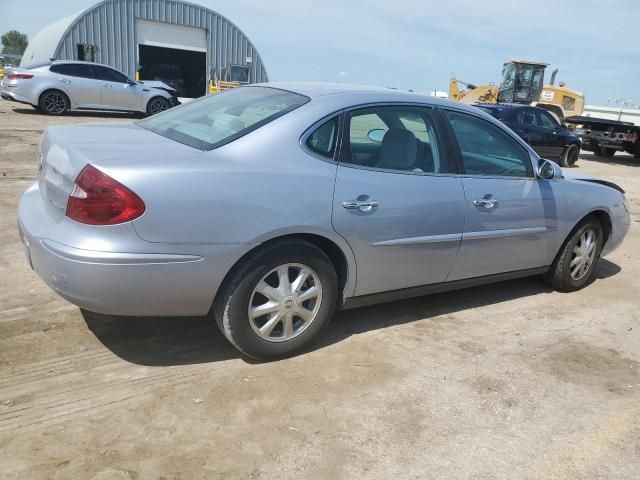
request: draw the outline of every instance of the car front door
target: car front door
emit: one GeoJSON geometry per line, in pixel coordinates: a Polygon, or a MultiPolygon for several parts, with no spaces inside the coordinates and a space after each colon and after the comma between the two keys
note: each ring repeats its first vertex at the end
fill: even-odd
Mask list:
{"type": "Polygon", "coordinates": [[[143,110],[142,105],[141,85],[131,81],[123,74],[111,68],[103,66],[96,65],[92,67],[96,73],[96,77],[101,80],[102,102],[104,108],[108,108],[122,110],[132,110],[139,111],[143,110]]]}
{"type": "Polygon", "coordinates": [[[79,63],[63,63],[61,64],[53,64],[49,69],[56,77],[59,82],[60,87],[70,98],[77,108],[91,108],[100,105],[101,85],[95,78],[91,65],[79,63]]]}
{"type": "Polygon", "coordinates": [[[464,221],[464,197],[461,178],[451,173],[451,163],[437,123],[435,112],[430,108],[407,106],[376,106],[346,112],[335,186],[332,219],[335,230],[348,242],[354,253],[357,265],[356,296],[364,295],[445,281],[452,266],[460,244],[464,221]]]}
{"type": "Polygon", "coordinates": [[[504,129],[478,116],[446,109],[443,114],[448,118],[454,143],[465,194],[465,225],[461,246],[448,280],[457,280],[542,267],[550,264],[557,241],[558,218],[561,214],[559,200],[561,194],[555,181],[541,180],[535,175],[530,154],[521,144],[504,129]]]}

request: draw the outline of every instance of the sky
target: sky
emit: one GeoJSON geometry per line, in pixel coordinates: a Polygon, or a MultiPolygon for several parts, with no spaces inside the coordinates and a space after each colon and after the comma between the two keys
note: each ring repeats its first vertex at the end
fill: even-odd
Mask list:
{"type": "MultiPolygon", "coordinates": [[[[253,42],[266,65],[270,80],[310,80],[388,86],[419,91],[448,90],[448,79],[454,73],[459,80],[476,84],[499,83],[502,65],[508,59],[527,59],[549,63],[546,81],[554,68],[559,68],[557,80],[585,93],[587,104],[605,105],[610,97],[640,102],[640,36],[640,0],[495,0],[489,1],[467,0],[235,0],[228,2],[209,0],[190,0],[224,15],[239,27],[253,42]]],[[[47,24],[96,4],[96,0],[0,0],[0,34],[14,28],[32,37],[47,24]]]]}

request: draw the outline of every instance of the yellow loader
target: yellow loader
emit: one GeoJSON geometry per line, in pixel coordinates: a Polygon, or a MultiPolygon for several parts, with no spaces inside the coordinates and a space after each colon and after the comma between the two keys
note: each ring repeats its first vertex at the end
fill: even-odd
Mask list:
{"type": "Polygon", "coordinates": [[[549,84],[543,85],[545,69],[549,64],[539,62],[512,60],[504,63],[502,74],[502,79],[499,85],[493,84],[476,86],[451,77],[449,88],[449,99],[469,104],[480,102],[485,103],[511,103],[528,104],[543,108],[555,114],[562,121],[568,116],[582,115],[584,108],[584,93],[566,87],[562,82],[555,86],[555,79],[558,69],[554,70],[549,84]],[[460,84],[465,88],[460,90],[460,84]]]}

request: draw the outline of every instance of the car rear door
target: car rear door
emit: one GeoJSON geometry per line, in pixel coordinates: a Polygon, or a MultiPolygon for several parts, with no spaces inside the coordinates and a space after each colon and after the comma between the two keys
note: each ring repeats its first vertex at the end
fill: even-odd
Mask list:
{"type": "Polygon", "coordinates": [[[334,228],[350,245],[357,263],[356,296],[364,295],[445,281],[452,266],[461,240],[464,219],[464,196],[461,179],[450,172],[448,153],[440,132],[435,112],[428,107],[399,106],[374,106],[346,112],[335,185],[332,219],[334,228]]]}
{"type": "Polygon", "coordinates": [[[560,215],[559,192],[556,182],[539,179],[534,173],[532,160],[528,151],[504,129],[481,117],[453,110],[444,110],[444,116],[448,118],[462,182],[465,194],[465,227],[459,252],[448,280],[457,280],[542,267],[550,265],[557,240],[557,226],[560,215]]]}
{"type": "Polygon", "coordinates": [[[93,108],[99,106],[101,93],[99,82],[95,78],[91,65],[87,64],[77,63],[59,64],[57,63],[52,65],[49,69],[55,76],[59,84],[60,89],[67,93],[76,108],[93,108]]]}
{"type": "Polygon", "coordinates": [[[103,107],[117,110],[140,111],[144,110],[142,103],[141,86],[130,82],[128,77],[114,69],[103,66],[95,65],[93,67],[100,82],[102,94],[102,101],[103,107]]]}
{"type": "Polygon", "coordinates": [[[544,137],[544,141],[547,151],[545,158],[549,158],[557,161],[561,156],[564,150],[564,137],[560,133],[560,124],[554,119],[552,115],[540,108],[536,108],[534,109],[538,125],[544,137]]]}

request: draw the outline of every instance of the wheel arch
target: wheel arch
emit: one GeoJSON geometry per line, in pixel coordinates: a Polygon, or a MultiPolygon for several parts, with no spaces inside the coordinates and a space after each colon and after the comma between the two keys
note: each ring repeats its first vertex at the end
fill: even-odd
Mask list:
{"type": "Polygon", "coordinates": [[[589,218],[596,218],[600,223],[603,230],[603,246],[605,245],[609,238],[612,231],[612,223],[610,214],[604,208],[597,208],[583,215],[573,226],[565,237],[558,250],[556,256],[560,254],[567,243],[578,228],[589,218]]]}
{"type": "Polygon", "coordinates": [[[224,286],[235,270],[253,253],[274,243],[285,241],[297,240],[310,243],[317,247],[325,253],[333,265],[338,277],[338,305],[341,306],[345,298],[350,297],[355,289],[356,266],[352,251],[348,245],[339,245],[337,241],[327,236],[318,233],[304,232],[298,233],[288,233],[282,234],[265,239],[244,253],[233,265],[228,271],[224,277],[216,294],[213,303],[214,305],[224,286]]]}

